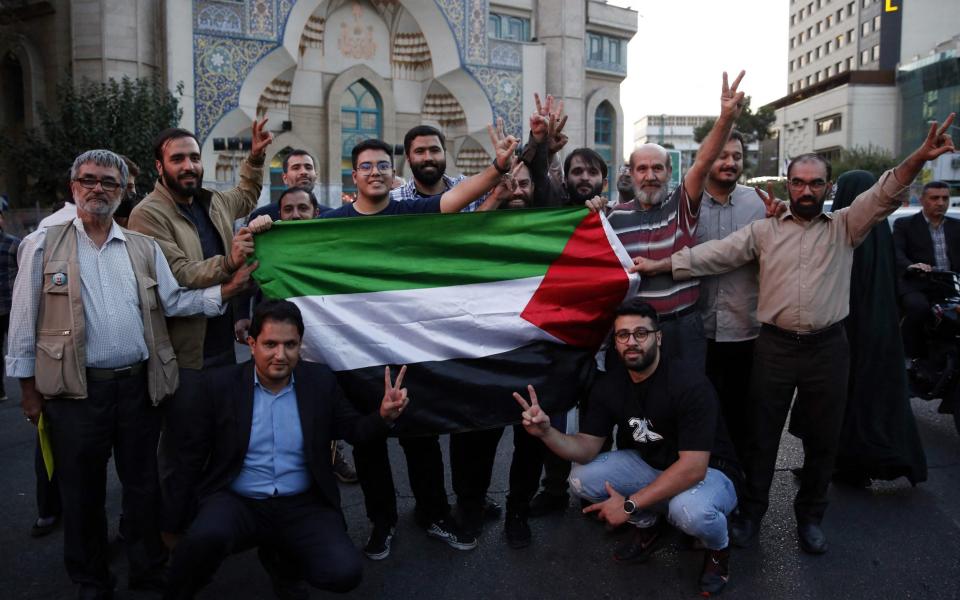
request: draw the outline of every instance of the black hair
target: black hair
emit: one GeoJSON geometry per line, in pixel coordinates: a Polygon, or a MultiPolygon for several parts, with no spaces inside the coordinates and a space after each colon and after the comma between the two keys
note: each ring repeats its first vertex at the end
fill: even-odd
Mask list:
{"type": "Polygon", "coordinates": [[[573,157],[578,156],[589,165],[597,166],[600,170],[604,179],[607,179],[607,166],[605,161],[601,155],[591,148],[581,147],[573,150],[566,158],[564,162],[564,174],[569,173],[570,167],[573,157]]]}
{"type": "Polygon", "coordinates": [[[418,125],[409,130],[405,135],[403,145],[405,155],[409,155],[410,147],[415,138],[423,136],[436,136],[439,140],[441,148],[446,149],[446,140],[444,135],[440,130],[428,125],[418,125]]]}
{"type": "Polygon", "coordinates": [[[280,196],[277,201],[277,206],[281,207],[283,198],[290,194],[301,192],[306,193],[310,202],[315,209],[319,208],[319,203],[312,190],[312,189],[305,186],[295,186],[286,189],[280,196]]]}
{"type": "Polygon", "coordinates": [[[352,168],[356,171],[358,155],[367,150],[382,150],[387,154],[392,166],[392,156],[393,148],[382,140],[370,138],[362,141],[354,146],[351,153],[352,159],[352,168]]]}
{"type": "Polygon", "coordinates": [[[255,339],[259,336],[265,321],[285,322],[295,325],[302,339],[304,332],[304,324],[301,312],[295,304],[287,300],[266,300],[255,307],[248,334],[255,339]]]}
{"type": "Polygon", "coordinates": [[[615,317],[627,315],[632,315],[649,318],[652,321],[655,328],[659,328],[659,318],[655,309],[647,302],[638,297],[633,297],[622,302],[615,311],[615,317]]]}
{"type": "Polygon", "coordinates": [[[943,181],[935,180],[929,182],[923,186],[922,190],[921,195],[925,194],[929,189],[949,189],[949,184],[943,181]]]}
{"type": "Polygon", "coordinates": [[[154,139],[153,144],[154,155],[155,159],[162,162],[163,158],[163,150],[166,144],[172,140],[185,137],[189,137],[193,139],[197,142],[198,147],[200,146],[199,142],[194,133],[182,128],[167,128],[160,132],[154,139]]]}
{"type": "Polygon", "coordinates": [[[292,157],[299,156],[306,156],[310,158],[313,165],[316,167],[316,162],[313,156],[307,151],[303,149],[293,149],[287,154],[283,160],[282,165],[282,172],[287,173],[289,166],[289,161],[292,157]]]}
{"type": "Polygon", "coordinates": [[[832,167],[829,161],[821,155],[814,153],[805,153],[793,158],[790,162],[787,169],[787,177],[789,178],[795,164],[803,162],[819,162],[824,165],[826,172],[826,180],[830,182],[832,175],[832,167]]]}

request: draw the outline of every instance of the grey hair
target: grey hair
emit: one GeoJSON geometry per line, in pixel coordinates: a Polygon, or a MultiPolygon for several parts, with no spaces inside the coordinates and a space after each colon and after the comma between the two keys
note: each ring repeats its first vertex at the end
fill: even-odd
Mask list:
{"type": "Polygon", "coordinates": [[[125,188],[129,177],[129,170],[124,160],[117,154],[109,150],[103,149],[95,149],[84,152],[76,157],[70,169],[70,181],[76,180],[80,167],[85,164],[92,163],[98,166],[112,168],[116,168],[120,174],[120,180],[119,182],[121,190],[125,188]]]}

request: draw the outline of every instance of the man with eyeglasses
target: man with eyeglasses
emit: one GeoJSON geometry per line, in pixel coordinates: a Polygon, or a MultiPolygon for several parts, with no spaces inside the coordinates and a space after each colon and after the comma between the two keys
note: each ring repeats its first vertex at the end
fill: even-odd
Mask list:
{"type": "Polygon", "coordinates": [[[243,289],[253,266],[239,268],[227,281],[204,289],[188,290],[178,284],[156,241],[118,226],[112,219],[128,179],[127,166],[119,156],[107,150],[92,150],[77,156],[70,171],[72,194],[79,214],[72,222],[41,229],[27,237],[21,245],[20,267],[13,293],[10,336],[6,364],[9,375],[20,379],[23,413],[36,426],[42,414],[45,428],[49,432],[62,501],[65,562],[69,576],[79,587],[79,598],[110,598],[115,582],[108,565],[107,527],[104,512],[107,464],[112,450],[123,493],[123,536],[130,564],[129,588],[162,590],[165,552],[161,542],[158,517],[157,448],[161,422],[160,405],[178,386],[177,364],[166,326],[165,316],[220,315],[225,300],[243,289]]]}
{"type": "Polygon", "coordinates": [[[569,479],[572,492],[592,504],[584,509],[584,514],[594,514],[614,527],[629,524],[635,528],[629,538],[614,551],[614,559],[622,563],[644,563],[661,544],[666,533],[662,515],[677,528],[699,540],[706,548],[699,586],[704,595],[719,593],[728,581],[729,546],[726,517],[738,503],[732,481],[740,477],[740,470],[722,420],[715,391],[703,373],[686,360],[673,358],[661,352],[662,334],[657,313],[651,305],[634,296],[616,309],[613,336],[617,358],[623,367],[599,374],[591,387],[578,434],[565,434],[551,426],[549,418],[540,407],[534,386],[527,386],[528,398],[517,393],[513,395],[523,409],[521,424],[529,434],[538,438],[557,456],[575,462],[569,479]],[[602,452],[602,446],[617,426],[617,451],[602,452]]]}
{"type": "Polygon", "coordinates": [[[922,145],[846,208],[827,214],[821,211],[830,186],[831,167],[827,160],[815,154],[798,155],[788,166],[789,209],[779,217],[756,221],[727,237],[680,251],[662,260],[635,259],[634,270],[645,273],[671,272],[676,280],[724,273],[755,260],[759,263],[758,318],[762,324],[755,348],[751,386],[754,408],[755,437],[745,467],[747,478],[741,498],[740,517],[734,520],[731,531],[736,546],[753,545],[768,504],[782,430],[796,390],[796,400],[791,415],[791,430],[803,441],[804,463],[794,504],[800,548],[807,553],[822,554],[827,551],[827,539],[820,525],[827,507],[827,493],[834,466],[845,409],[849,366],[849,351],[842,322],[849,312],[851,271],[854,251],[874,226],[901,205],[925,163],[956,149],[947,132],[955,116],[951,114],[941,128],[934,122],[922,145]]]}
{"type": "MultiPolygon", "coordinates": [[[[397,201],[390,194],[393,177],[392,148],[380,139],[366,139],[352,149],[352,179],[357,188],[357,197],[354,202],[322,214],[320,218],[333,218],[459,212],[472,201],[493,189],[513,165],[513,153],[519,142],[512,136],[504,136],[500,124],[496,131],[488,125],[488,130],[496,155],[491,165],[473,177],[467,178],[440,194],[397,201]]],[[[429,536],[442,541],[459,550],[471,550],[477,547],[477,537],[464,531],[452,518],[443,483],[443,461],[431,448],[438,447],[435,436],[400,438],[406,456],[411,484],[417,503],[417,519],[429,536]]],[[[389,556],[397,519],[396,495],[386,441],[380,440],[354,445],[354,458],[364,496],[367,515],[374,525],[363,551],[371,560],[381,560],[389,556]]],[[[271,221],[251,222],[251,232],[256,233],[269,229],[271,221]]]]}

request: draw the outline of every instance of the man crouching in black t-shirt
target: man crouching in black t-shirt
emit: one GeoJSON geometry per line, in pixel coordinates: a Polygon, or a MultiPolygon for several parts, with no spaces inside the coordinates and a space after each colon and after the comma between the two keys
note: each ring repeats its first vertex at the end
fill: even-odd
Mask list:
{"type": "Polygon", "coordinates": [[[522,423],[528,433],[540,438],[557,456],[576,462],[569,479],[572,492],[593,503],[583,511],[596,514],[614,527],[628,522],[637,528],[630,540],[615,550],[614,558],[623,562],[643,562],[653,553],[665,530],[661,514],[682,531],[700,540],[706,551],[699,587],[704,594],[719,593],[727,582],[729,558],[727,516],[738,503],[732,481],[740,472],[720,414],[716,394],[705,374],[676,359],[670,362],[659,350],[662,339],[657,314],[650,305],[635,298],[625,302],[617,309],[614,327],[615,346],[625,368],[612,367],[594,382],[581,421],[579,434],[567,435],[551,427],[548,415],[539,407],[534,386],[528,386],[529,402],[519,394],[513,394],[523,408],[522,423]],[[617,450],[597,455],[616,424],[618,428],[617,450]]]}

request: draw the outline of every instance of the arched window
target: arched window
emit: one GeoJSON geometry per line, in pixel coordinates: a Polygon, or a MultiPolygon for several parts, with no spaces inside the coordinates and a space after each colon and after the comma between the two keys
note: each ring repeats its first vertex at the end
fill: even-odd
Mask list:
{"type": "MultiPolygon", "coordinates": [[[[616,118],[614,110],[608,101],[604,101],[597,108],[595,112],[594,141],[593,147],[603,158],[607,164],[608,182],[617,176],[612,164],[613,158],[613,145],[616,139],[615,132],[615,126],[616,118]]],[[[611,186],[608,184],[606,194],[609,196],[611,186]]]]}
{"type": "Polygon", "coordinates": [[[8,51],[0,62],[0,85],[4,90],[2,105],[0,105],[0,126],[22,126],[25,118],[23,69],[17,56],[13,51],[8,51]]]}
{"type": "Polygon", "coordinates": [[[351,85],[344,94],[341,111],[342,146],[341,157],[342,191],[346,193],[356,193],[356,188],[352,180],[352,170],[351,151],[356,144],[368,138],[375,138],[382,139],[382,103],[380,97],[367,82],[360,80],[351,85]]]}

